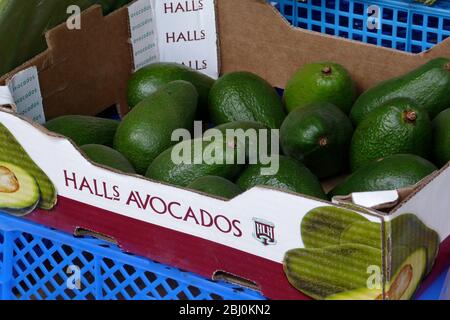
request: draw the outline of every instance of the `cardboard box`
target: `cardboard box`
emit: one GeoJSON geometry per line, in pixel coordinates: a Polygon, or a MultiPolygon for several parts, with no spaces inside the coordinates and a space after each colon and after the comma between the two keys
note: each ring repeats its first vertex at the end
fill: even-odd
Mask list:
{"type": "MultiPolygon", "coordinates": [[[[126,251],[140,255],[214,279],[223,278],[234,280],[256,288],[270,299],[306,299],[310,296],[322,298],[342,293],[341,298],[401,299],[406,292],[394,293],[392,288],[415,280],[416,270],[430,271],[434,258],[433,248],[422,251],[424,241],[439,239],[440,250],[429,281],[450,263],[450,221],[448,217],[450,174],[450,164],[418,185],[405,190],[355,194],[332,203],[267,188],[258,187],[228,201],[148,180],[142,177],[122,174],[92,163],[68,140],[47,131],[36,123],[7,109],[1,109],[0,115],[3,137],[10,137],[1,141],[2,155],[22,147],[33,163],[29,167],[41,169],[57,189],[57,204],[51,208],[34,210],[24,218],[75,234],[93,234],[117,243],[126,251]],[[351,254],[358,256],[360,248],[348,247],[343,258],[336,261],[331,257],[342,254],[327,249],[322,252],[301,250],[292,252],[291,261],[300,255],[304,261],[311,261],[316,254],[326,260],[300,267],[313,278],[319,273],[346,273],[351,276],[343,284],[331,275],[332,286],[312,286],[314,292],[294,288],[288,281],[285,271],[291,275],[291,283],[299,276],[283,265],[286,253],[294,249],[312,245],[300,228],[309,219],[314,227],[324,214],[335,225],[344,215],[370,226],[379,239],[371,253],[377,263],[369,265],[365,258],[353,260],[367,267],[367,287],[361,287],[361,273],[354,275],[347,273],[356,266],[345,261],[351,254]],[[341,292],[334,291],[340,285],[341,292]]],[[[403,73],[437,56],[450,56],[450,38],[426,53],[414,55],[293,28],[267,3],[255,0],[218,0],[216,5],[220,48],[221,73],[238,70],[252,71],[269,80],[274,86],[282,88],[293,71],[305,63],[320,60],[332,60],[343,64],[352,73],[361,91],[383,80],[403,73]]],[[[127,113],[126,84],[135,67],[130,30],[129,12],[125,7],[103,18],[100,7],[93,7],[82,14],[82,30],[69,31],[62,25],[46,33],[49,49],[0,80],[4,85],[23,71],[29,80],[14,88],[21,88],[37,80],[39,95],[30,97],[41,103],[47,120],[65,114],[95,115],[116,104],[121,115],[127,113]]]]}

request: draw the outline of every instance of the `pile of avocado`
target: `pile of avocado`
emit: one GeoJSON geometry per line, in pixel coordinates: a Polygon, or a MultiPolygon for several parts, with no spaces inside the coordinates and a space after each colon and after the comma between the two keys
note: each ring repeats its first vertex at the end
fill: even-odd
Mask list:
{"type": "Polygon", "coordinates": [[[84,116],[65,116],[51,120],[45,125],[49,130],[71,138],[92,161],[126,173],[135,173],[157,181],[201,191],[208,194],[228,199],[259,184],[322,199],[359,192],[397,189],[412,186],[448,162],[450,156],[450,59],[436,58],[405,75],[379,84],[358,96],[356,86],[349,72],[339,64],[328,62],[306,64],[288,81],[283,97],[264,79],[249,72],[234,72],[226,74],[216,81],[185,66],[173,63],[156,63],[141,69],[133,74],[128,84],[128,98],[131,111],[120,121],[84,116]],[[280,150],[275,155],[279,161],[279,172],[269,176],[260,174],[263,164],[256,161],[241,165],[224,160],[222,164],[211,163],[194,152],[194,146],[198,141],[206,148],[238,149],[231,141],[219,143],[205,137],[195,137],[188,141],[172,141],[172,133],[178,129],[193,130],[194,119],[203,121],[205,131],[212,126],[225,133],[228,129],[279,129],[280,150]],[[191,149],[192,164],[174,164],[170,156],[180,148],[191,149]],[[327,194],[322,187],[321,181],[346,175],[348,177],[327,194]]]}
{"type": "Polygon", "coordinates": [[[440,241],[438,234],[427,227],[413,214],[404,214],[384,223],[372,222],[357,213],[337,207],[319,207],[308,212],[301,223],[301,236],[305,247],[288,251],[285,256],[284,263],[285,274],[292,285],[303,293],[316,299],[343,300],[379,300],[383,299],[396,300],[410,300],[418,288],[424,276],[430,272],[434,264],[440,241]]]}

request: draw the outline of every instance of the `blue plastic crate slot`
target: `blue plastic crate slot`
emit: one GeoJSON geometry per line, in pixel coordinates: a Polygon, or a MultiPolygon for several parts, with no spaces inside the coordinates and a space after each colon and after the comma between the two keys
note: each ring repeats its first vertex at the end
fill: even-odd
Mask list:
{"type": "Polygon", "coordinates": [[[123,252],[114,245],[90,238],[78,238],[13,217],[0,213],[0,299],[52,300],[69,299],[82,300],[101,299],[114,300],[118,299],[159,300],[189,299],[194,300],[251,299],[264,299],[258,292],[224,282],[205,279],[196,275],[123,252]],[[79,289],[68,286],[77,283],[70,280],[74,270],[79,273],[79,289]]]}
{"type": "Polygon", "coordinates": [[[303,1],[293,0],[269,0],[293,26],[301,28],[377,45],[415,53],[424,51],[443,41],[450,36],[450,0],[440,0],[436,5],[429,7],[411,0],[307,0],[303,1]]]}

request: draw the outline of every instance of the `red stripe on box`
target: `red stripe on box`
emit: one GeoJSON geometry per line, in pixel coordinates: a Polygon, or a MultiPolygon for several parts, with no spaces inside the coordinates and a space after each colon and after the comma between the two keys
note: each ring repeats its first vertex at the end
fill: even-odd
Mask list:
{"type": "Polygon", "coordinates": [[[262,294],[270,299],[295,299],[308,300],[309,298],[298,291],[290,285],[284,274],[282,264],[278,263],[217,243],[124,216],[91,206],[63,197],[59,197],[57,206],[51,212],[39,210],[26,217],[32,221],[73,234],[77,228],[82,228],[108,236],[117,241],[123,250],[144,257],[210,278],[218,271],[224,271],[256,283],[261,290],[262,294]]]}
{"type": "MultiPolygon", "coordinates": [[[[233,248],[176,231],[127,217],[62,197],[58,197],[58,205],[51,211],[38,210],[27,217],[32,221],[73,234],[77,228],[81,228],[99,233],[113,238],[124,251],[138,255],[210,278],[218,271],[224,271],[256,283],[264,296],[270,299],[292,299],[309,300],[310,298],[304,295],[291,286],[284,274],[282,264],[277,263],[233,248]]],[[[420,288],[420,293],[430,286],[450,265],[450,236],[441,244],[439,254],[432,272],[425,280],[420,288]]]]}

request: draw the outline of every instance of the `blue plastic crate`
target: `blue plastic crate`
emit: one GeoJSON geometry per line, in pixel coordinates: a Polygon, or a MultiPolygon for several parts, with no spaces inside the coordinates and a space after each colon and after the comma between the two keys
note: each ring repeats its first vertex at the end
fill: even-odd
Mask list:
{"type": "Polygon", "coordinates": [[[87,238],[78,238],[17,218],[0,213],[0,296],[2,300],[8,299],[41,300],[73,299],[77,300],[94,299],[112,300],[119,299],[154,300],[208,300],[237,299],[246,300],[263,298],[258,292],[224,282],[205,279],[196,275],[125,253],[115,246],[99,240],[87,238]],[[79,277],[79,289],[71,287],[79,277]]]}
{"type": "Polygon", "coordinates": [[[293,26],[377,45],[414,53],[422,52],[441,42],[450,36],[450,0],[440,0],[433,6],[429,7],[411,0],[306,0],[302,1],[296,0],[269,0],[293,26]]]}

